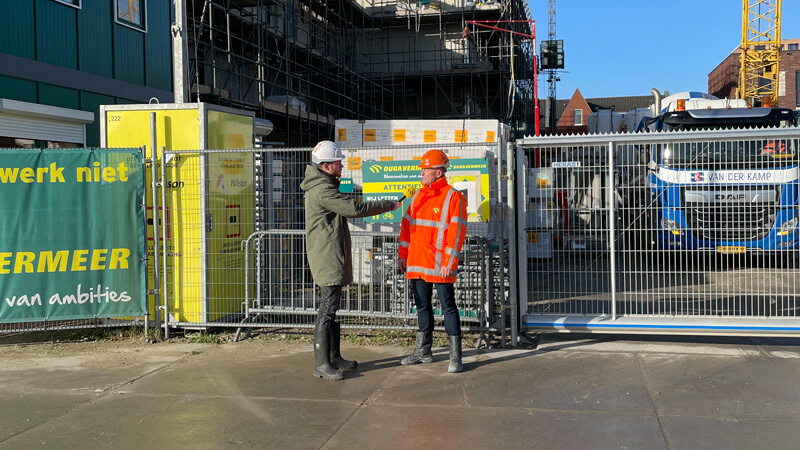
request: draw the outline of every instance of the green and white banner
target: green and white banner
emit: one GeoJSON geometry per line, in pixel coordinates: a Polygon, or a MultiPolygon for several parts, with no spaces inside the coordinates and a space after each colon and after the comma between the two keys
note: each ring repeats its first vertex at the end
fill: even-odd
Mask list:
{"type": "Polygon", "coordinates": [[[139,149],[50,149],[38,150],[0,149],[0,283],[0,322],[16,322],[141,316],[146,310],[144,209],[142,204],[144,185],[139,149]]]}
{"type": "MultiPolygon", "coordinates": [[[[418,160],[410,161],[387,161],[365,162],[361,165],[363,197],[365,201],[391,199],[399,199],[403,194],[403,190],[410,186],[417,190],[421,188],[421,174],[418,160]]],[[[468,222],[488,222],[490,213],[489,164],[487,158],[476,158],[468,159],[452,158],[446,174],[448,182],[462,193],[467,201],[468,222]]],[[[390,211],[384,214],[365,218],[365,222],[380,223],[401,223],[403,215],[412,200],[406,199],[401,210],[395,211],[390,211]]]]}

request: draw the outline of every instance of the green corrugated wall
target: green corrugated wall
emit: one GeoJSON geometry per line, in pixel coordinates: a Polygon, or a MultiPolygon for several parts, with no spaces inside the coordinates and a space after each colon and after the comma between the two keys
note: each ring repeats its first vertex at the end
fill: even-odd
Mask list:
{"type": "Polygon", "coordinates": [[[113,42],[111,38],[112,28],[116,26],[113,20],[113,5],[111,1],[93,1],[84,3],[83,8],[78,16],[77,36],[81,46],[78,51],[80,70],[102,76],[113,78],[113,42]]]}
{"type": "MultiPolygon", "coordinates": [[[[114,23],[114,0],[82,0],[80,9],[50,0],[0,0],[0,52],[166,91],[172,91],[172,69],[170,25],[172,21],[172,2],[168,0],[147,0],[147,33],[142,32],[114,23]]],[[[125,92],[120,92],[117,97],[29,81],[0,75],[0,97],[23,101],[83,110],[95,113],[95,118],[99,120],[99,104],[136,103],[125,97],[125,92]]],[[[87,145],[94,146],[99,145],[99,127],[96,122],[87,127],[87,145]]]]}
{"type": "MultiPolygon", "coordinates": [[[[96,119],[99,119],[99,105],[106,105],[118,103],[116,98],[103,95],[85,92],[81,92],[80,98],[83,109],[87,111],[93,111],[96,115],[96,119]]],[[[95,122],[86,126],[87,143],[85,144],[89,147],[99,147],[100,143],[99,135],[100,131],[99,120],[95,120],[95,122]]]]}
{"type": "Polygon", "coordinates": [[[45,105],[74,109],[81,109],[80,98],[80,91],[72,89],[55,86],[43,83],[39,83],[38,86],[39,92],[38,103],[45,105]]]}
{"type": "Polygon", "coordinates": [[[150,21],[147,26],[149,31],[145,37],[145,73],[147,86],[157,88],[168,86],[167,90],[172,91],[172,70],[164,71],[163,66],[172,67],[171,28],[172,19],[171,12],[171,1],[166,4],[157,5],[158,2],[148,2],[148,8],[158,7],[160,10],[148,14],[150,21]],[[170,36],[167,46],[163,45],[163,38],[162,33],[166,33],[170,36]]]}
{"type": "Polygon", "coordinates": [[[36,60],[42,62],[72,69],[78,69],[77,55],[78,51],[77,38],[77,15],[81,11],[51,0],[35,0],[36,60]]]}
{"type": "Polygon", "coordinates": [[[35,37],[34,10],[34,1],[0,1],[0,52],[26,58],[35,59],[35,50],[36,41],[35,37]]]}
{"type": "Polygon", "coordinates": [[[0,74],[0,98],[5,98],[13,100],[36,103],[38,99],[37,90],[37,83],[25,80],[2,76],[0,74]]]}
{"type": "Polygon", "coordinates": [[[144,54],[144,33],[121,26],[115,26],[113,29],[113,37],[115,49],[113,56],[115,78],[140,85],[145,85],[144,54]]]}

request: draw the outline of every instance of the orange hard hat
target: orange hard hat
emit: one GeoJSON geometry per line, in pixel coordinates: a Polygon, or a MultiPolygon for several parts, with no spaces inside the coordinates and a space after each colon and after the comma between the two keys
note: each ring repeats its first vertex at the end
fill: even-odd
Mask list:
{"type": "Polygon", "coordinates": [[[425,153],[422,157],[419,167],[424,169],[439,168],[445,169],[445,170],[449,168],[449,159],[445,153],[440,150],[436,149],[432,149],[425,153]]]}

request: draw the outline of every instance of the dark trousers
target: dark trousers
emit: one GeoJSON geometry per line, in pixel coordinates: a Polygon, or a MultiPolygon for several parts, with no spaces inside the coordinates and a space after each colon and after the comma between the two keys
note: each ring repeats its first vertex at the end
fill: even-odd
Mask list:
{"type": "Polygon", "coordinates": [[[419,331],[424,332],[428,332],[434,330],[434,312],[431,302],[433,285],[435,284],[439,299],[443,309],[445,330],[448,335],[460,335],[461,333],[459,313],[456,304],[453,284],[449,283],[432,283],[419,279],[411,280],[415,303],[417,310],[419,326],[419,331]]]}
{"type": "Polygon", "coordinates": [[[320,286],[320,293],[319,308],[315,326],[315,330],[330,330],[331,326],[331,323],[335,321],[335,315],[340,306],[342,291],[343,286],[320,286]]]}

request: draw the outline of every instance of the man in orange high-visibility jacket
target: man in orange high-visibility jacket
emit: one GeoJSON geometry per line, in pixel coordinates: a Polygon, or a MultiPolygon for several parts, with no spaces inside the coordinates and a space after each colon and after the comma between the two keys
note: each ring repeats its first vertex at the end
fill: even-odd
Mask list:
{"type": "Polygon", "coordinates": [[[444,324],[448,336],[450,351],[450,361],[448,372],[456,373],[462,371],[461,331],[458,311],[455,300],[454,287],[460,252],[466,235],[467,223],[466,200],[460,192],[448,184],[445,173],[449,166],[449,159],[442,151],[433,149],[424,154],[420,164],[423,187],[416,193],[402,220],[398,252],[400,269],[406,271],[406,277],[411,281],[417,312],[419,330],[416,335],[416,347],[414,352],[400,361],[403,365],[434,362],[431,349],[434,318],[431,302],[433,284],[435,284],[445,317],[444,324]]]}

